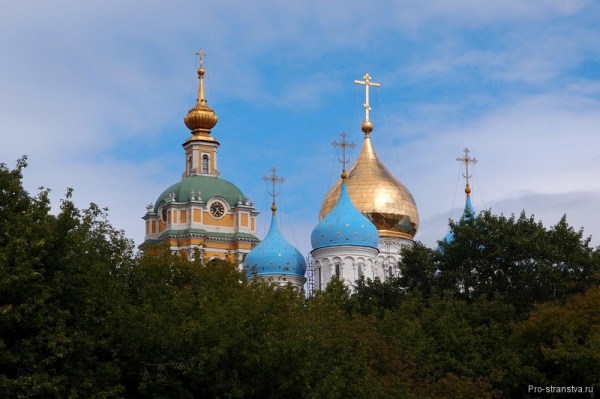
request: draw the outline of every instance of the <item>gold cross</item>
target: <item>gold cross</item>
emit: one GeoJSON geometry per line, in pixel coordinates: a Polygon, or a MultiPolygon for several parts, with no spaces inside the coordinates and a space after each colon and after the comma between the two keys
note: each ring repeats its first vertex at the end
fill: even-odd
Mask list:
{"type": "Polygon", "coordinates": [[[469,157],[470,150],[466,146],[463,151],[465,155],[463,156],[465,157],[456,158],[457,161],[464,163],[465,167],[465,172],[463,176],[466,180],[466,187],[469,187],[469,179],[473,176],[469,174],[469,164],[475,164],[478,162],[476,158],[473,158],[469,157]]]}
{"type": "Polygon", "coordinates": [[[363,81],[358,80],[354,80],[354,83],[357,84],[364,85],[365,87],[365,104],[364,102],[363,106],[365,109],[365,121],[369,121],[369,111],[371,110],[369,102],[369,87],[372,86],[376,87],[380,87],[380,83],[372,82],[371,83],[371,78],[369,74],[367,72],[363,77],[363,81]]]}
{"type": "Polygon", "coordinates": [[[279,183],[281,184],[285,182],[285,178],[276,176],[276,171],[278,170],[274,167],[272,167],[271,170],[272,173],[271,176],[264,176],[263,179],[265,182],[269,182],[269,180],[272,184],[272,189],[273,191],[268,193],[272,196],[272,205],[271,209],[273,213],[274,216],[276,212],[276,204],[275,199],[279,194],[276,190],[276,184],[279,183]]]}
{"type": "Polygon", "coordinates": [[[356,147],[356,146],[353,142],[349,142],[346,140],[347,136],[346,132],[342,132],[340,136],[343,138],[339,144],[336,140],[332,142],[332,146],[338,148],[338,147],[342,149],[342,159],[337,159],[342,163],[343,167],[342,175],[345,175],[345,167],[347,162],[346,157],[346,149],[349,148],[351,149],[356,147]]]}

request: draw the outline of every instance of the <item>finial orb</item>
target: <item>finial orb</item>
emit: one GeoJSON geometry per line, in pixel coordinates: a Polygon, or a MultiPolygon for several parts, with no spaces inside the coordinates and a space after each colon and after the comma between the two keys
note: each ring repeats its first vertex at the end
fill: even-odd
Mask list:
{"type": "Polygon", "coordinates": [[[341,175],[341,179],[346,179],[348,176],[347,172],[344,170],[341,175]]]}
{"type": "Polygon", "coordinates": [[[205,69],[201,67],[199,67],[197,72],[199,77],[203,77],[205,74],[205,69]]]}
{"type": "Polygon", "coordinates": [[[366,120],[362,122],[361,129],[365,134],[368,134],[372,132],[373,130],[373,123],[370,121],[366,120]]]}
{"type": "Polygon", "coordinates": [[[468,194],[472,193],[471,192],[471,189],[469,185],[467,185],[465,189],[465,193],[468,194]]]}

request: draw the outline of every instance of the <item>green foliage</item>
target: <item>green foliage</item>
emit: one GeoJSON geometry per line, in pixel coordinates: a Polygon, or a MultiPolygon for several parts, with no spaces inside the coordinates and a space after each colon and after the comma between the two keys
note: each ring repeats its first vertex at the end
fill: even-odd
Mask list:
{"type": "Polygon", "coordinates": [[[583,230],[575,231],[567,222],[564,216],[556,225],[548,229],[523,212],[519,218],[494,215],[487,211],[482,213],[476,218],[469,218],[450,225],[455,239],[450,243],[441,241],[439,250],[430,249],[418,244],[403,252],[403,259],[400,264],[402,275],[399,285],[409,291],[418,290],[427,296],[433,288],[436,292],[450,292],[457,298],[472,300],[481,297],[491,299],[497,296],[516,307],[519,312],[527,312],[534,303],[541,303],[552,300],[560,302],[576,293],[580,293],[597,283],[600,270],[600,258],[597,251],[590,247],[590,238],[583,239],[583,230]]]}
{"type": "Polygon", "coordinates": [[[549,229],[522,213],[519,218],[499,216],[484,211],[478,218],[467,218],[451,225],[454,236],[452,243],[441,242],[439,249],[430,249],[419,243],[403,251],[400,265],[402,276],[381,281],[360,281],[350,301],[353,310],[365,315],[376,315],[381,333],[402,352],[402,356],[414,364],[414,378],[422,389],[412,392],[423,397],[528,397],[528,385],[600,386],[598,367],[598,274],[600,270],[600,251],[589,246],[590,240],[568,225],[565,217],[549,229]]]}
{"type": "Polygon", "coordinates": [[[337,279],[310,300],[290,287],[277,287],[264,282],[248,281],[235,265],[222,261],[188,260],[164,248],[153,255],[135,254],[131,242],[109,224],[105,211],[92,204],[82,211],[73,206],[70,189],[55,216],[51,213],[47,189],[31,197],[20,184],[26,160],[20,159],[15,169],[0,166],[0,397],[80,398],[142,397],[171,398],[470,398],[527,397],[528,384],[594,386],[600,389],[600,291],[595,280],[600,254],[563,220],[548,230],[530,218],[506,218],[483,214],[476,220],[453,225],[455,241],[438,252],[417,244],[403,254],[403,277],[379,281],[361,280],[353,294],[337,279]]]}
{"type": "Polygon", "coordinates": [[[553,385],[558,386],[594,386],[600,390],[600,287],[594,286],[584,293],[571,296],[564,305],[545,304],[537,306],[525,320],[517,324],[512,337],[514,348],[522,354],[523,362],[528,366],[523,373],[513,376],[516,386],[524,387],[524,381],[539,386],[553,385]]]}
{"type": "Polygon", "coordinates": [[[349,294],[341,282],[310,302],[290,287],[278,288],[265,283],[248,282],[235,266],[223,261],[190,261],[165,250],[155,255],[134,255],[131,243],[107,223],[105,212],[93,204],[86,210],[78,210],[71,201],[70,189],[56,216],[51,214],[46,190],[32,198],[22,187],[21,181],[25,160],[20,160],[15,170],[0,166],[0,211],[7,222],[0,225],[0,392],[7,397],[220,397],[273,398],[410,397],[410,373],[403,361],[379,333],[369,317],[348,314],[349,294]]]}
{"type": "Polygon", "coordinates": [[[122,390],[119,382],[119,367],[114,362],[112,324],[119,307],[119,280],[110,277],[132,261],[132,245],[120,232],[114,230],[106,220],[104,212],[93,204],[84,211],[78,211],[70,200],[70,190],[61,205],[59,214],[55,216],[49,213],[48,191],[44,190],[32,198],[21,186],[22,169],[27,165],[24,158],[18,161],[16,170],[8,170],[6,165],[0,165],[0,209],[2,221],[0,228],[0,391],[10,397],[48,397],[117,396],[122,390]]]}

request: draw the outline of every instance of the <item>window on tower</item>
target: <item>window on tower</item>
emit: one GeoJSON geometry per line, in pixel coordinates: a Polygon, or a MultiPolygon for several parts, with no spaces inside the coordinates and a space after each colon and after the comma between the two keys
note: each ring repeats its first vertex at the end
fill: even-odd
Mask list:
{"type": "Polygon", "coordinates": [[[205,155],[202,156],[202,174],[208,174],[209,172],[209,156],[205,154],[205,155]]]}

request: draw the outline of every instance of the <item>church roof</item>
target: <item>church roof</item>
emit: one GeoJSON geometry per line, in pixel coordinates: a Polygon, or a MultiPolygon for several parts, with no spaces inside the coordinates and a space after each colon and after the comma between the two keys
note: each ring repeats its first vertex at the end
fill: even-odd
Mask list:
{"type": "Polygon", "coordinates": [[[248,277],[256,275],[286,275],[305,276],[307,266],[305,260],[301,253],[284,238],[278,227],[276,215],[273,214],[270,228],[267,234],[261,243],[256,246],[246,257],[242,265],[246,270],[248,277]]]}
{"type": "MultiPolygon", "coordinates": [[[[348,173],[348,177],[345,182],[347,186],[350,197],[358,210],[364,214],[367,214],[380,232],[397,232],[406,234],[412,237],[416,234],[419,223],[418,213],[415,201],[409,190],[391,174],[378,158],[373,148],[369,135],[365,135],[363,146],[355,164],[351,168],[348,173]]],[[[340,195],[341,179],[330,189],[325,198],[319,214],[321,218],[328,214],[335,204],[335,199],[340,195]]]]}
{"type": "Polygon", "coordinates": [[[203,201],[206,202],[212,198],[216,197],[220,197],[226,200],[231,207],[237,204],[240,199],[244,200],[246,198],[239,188],[232,183],[224,179],[214,176],[192,175],[185,178],[179,182],[172,185],[164,191],[158,198],[154,206],[154,212],[157,212],[160,204],[163,201],[167,202],[171,194],[174,193],[176,202],[189,202],[193,190],[195,195],[200,194],[203,201]]]}
{"type": "MultiPolygon", "coordinates": [[[[473,206],[471,200],[470,196],[467,196],[464,210],[460,220],[469,220],[474,219],[476,218],[476,214],[473,206]]],[[[454,240],[454,235],[452,231],[449,231],[444,237],[442,241],[446,242],[447,243],[452,243],[454,240]]]]}
{"type": "Polygon", "coordinates": [[[475,211],[473,206],[472,203],[470,196],[467,196],[465,206],[463,213],[461,217],[461,220],[468,220],[476,217],[475,211]]]}
{"type": "MultiPolygon", "coordinates": [[[[379,83],[371,82],[370,74],[364,74],[364,81],[355,80],[356,84],[365,85],[365,119],[361,126],[364,136],[362,149],[355,163],[348,172],[348,176],[345,182],[350,197],[355,207],[363,214],[367,216],[376,227],[380,236],[391,236],[412,239],[417,232],[419,225],[419,217],[415,201],[409,190],[391,174],[378,158],[372,145],[370,135],[374,127],[369,118],[370,107],[369,102],[369,86],[379,87],[379,83]]],[[[329,190],[320,209],[319,216],[321,220],[332,210],[339,196],[342,183],[341,179],[329,190]]]]}
{"type": "Polygon", "coordinates": [[[321,221],[315,228],[311,235],[311,242],[313,249],[327,247],[348,245],[355,246],[361,246],[377,248],[379,239],[378,233],[376,227],[363,215],[356,209],[349,197],[346,184],[342,183],[338,200],[333,208],[321,221]]]}

